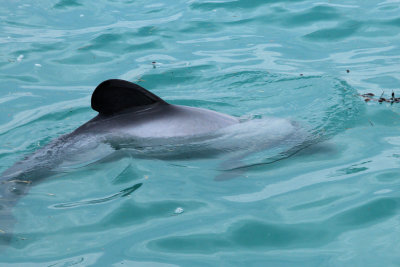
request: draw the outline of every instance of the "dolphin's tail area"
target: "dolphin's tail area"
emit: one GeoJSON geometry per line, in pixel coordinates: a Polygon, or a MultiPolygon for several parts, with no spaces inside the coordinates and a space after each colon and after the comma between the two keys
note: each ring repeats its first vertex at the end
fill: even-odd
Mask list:
{"type": "Polygon", "coordinates": [[[21,198],[27,194],[33,184],[39,183],[41,181],[52,173],[47,162],[38,168],[33,168],[23,169],[20,171],[16,172],[17,168],[25,167],[29,160],[27,159],[18,162],[1,174],[0,183],[0,251],[4,246],[8,246],[13,235],[12,232],[16,221],[13,215],[13,209],[21,198]]]}
{"type": "Polygon", "coordinates": [[[16,221],[15,221],[12,210],[17,203],[20,198],[27,193],[31,185],[31,181],[23,180],[20,178],[13,178],[5,179],[3,178],[0,182],[0,245],[0,250],[6,246],[8,246],[12,238],[12,231],[16,221]]]}
{"type": "Polygon", "coordinates": [[[0,228],[1,226],[0,233],[0,251],[2,250],[10,244],[12,237],[12,230],[15,223],[15,220],[12,214],[11,209],[8,209],[4,210],[0,210],[0,228]]]}
{"type": "Polygon", "coordinates": [[[59,155],[57,145],[58,141],[57,140],[19,161],[3,172],[0,176],[0,248],[8,245],[12,237],[12,231],[15,224],[15,220],[13,216],[13,209],[22,197],[27,194],[33,183],[37,184],[45,178],[52,174],[52,167],[59,162],[59,155]]]}

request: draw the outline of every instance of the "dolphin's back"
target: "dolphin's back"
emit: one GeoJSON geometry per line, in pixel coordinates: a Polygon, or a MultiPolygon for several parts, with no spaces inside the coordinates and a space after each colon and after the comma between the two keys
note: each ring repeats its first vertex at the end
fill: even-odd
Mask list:
{"type": "Polygon", "coordinates": [[[178,105],[160,105],[156,104],[134,112],[127,112],[109,117],[105,117],[100,115],[82,126],[72,133],[72,135],[93,133],[109,135],[119,135],[133,138],[163,138],[186,137],[202,135],[207,133],[216,131],[222,128],[238,123],[238,119],[228,115],[205,109],[178,105]]]}
{"type": "Polygon", "coordinates": [[[92,108],[100,113],[99,115],[87,123],[78,128],[73,134],[91,133],[129,136],[133,138],[137,137],[142,138],[167,138],[200,135],[226,127],[239,122],[236,118],[210,110],[186,106],[172,105],[138,85],[122,80],[107,80],[100,84],[95,90],[92,96],[92,108]]]}
{"type": "Polygon", "coordinates": [[[216,131],[222,128],[238,123],[237,119],[233,117],[213,111],[204,109],[185,106],[173,105],[168,105],[160,108],[156,111],[143,114],[138,118],[136,120],[131,118],[130,122],[128,122],[129,118],[125,118],[127,123],[124,123],[125,119],[121,119],[121,130],[124,134],[136,137],[147,138],[160,138],[183,137],[202,135],[207,133],[216,131]]]}

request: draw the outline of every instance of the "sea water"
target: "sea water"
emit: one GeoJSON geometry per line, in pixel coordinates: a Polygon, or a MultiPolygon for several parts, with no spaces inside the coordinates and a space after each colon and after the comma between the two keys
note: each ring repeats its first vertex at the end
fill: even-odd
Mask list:
{"type": "Polygon", "coordinates": [[[104,0],[12,1],[1,0],[0,5],[0,172],[4,171],[26,155],[34,152],[62,134],[68,133],[96,115],[90,107],[90,96],[96,85],[109,78],[118,78],[136,82],[171,103],[210,109],[241,118],[242,126],[227,132],[222,139],[203,140],[185,149],[185,157],[169,157],[177,147],[171,146],[150,157],[152,150],[142,150],[142,155],[127,152],[117,157],[100,157],[96,150],[78,152],[54,169],[54,175],[33,186],[13,209],[15,223],[11,242],[0,251],[0,266],[400,266],[400,103],[365,102],[360,94],[369,93],[400,96],[400,0],[339,0],[335,1],[287,0],[243,0],[203,1],[195,0],[153,1],[104,0]],[[288,129],[267,121],[289,120],[301,134],[281,139],[270,138],[288,129]],[[223,143],[222,153],[204,152],[201,147],[217,147],[223,143]]]}

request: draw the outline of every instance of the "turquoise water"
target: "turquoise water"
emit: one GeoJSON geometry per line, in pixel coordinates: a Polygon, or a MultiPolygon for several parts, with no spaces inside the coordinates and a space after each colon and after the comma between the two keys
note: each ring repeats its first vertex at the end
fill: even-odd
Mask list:
{"type": "Polygon", "coordinates": [[[297,1],[240,0],[234,1],[88,1],[72,0],[48,1],[2,1],[0,10],[0,172],[62,134],[70,132],[97,114],[90,107],[90,96],[96,85],[107,78],[120,78],[136,82],[172,103],[206,108],[242,118],[242,126],[228,131],[219,139],[205,140],[183,149],[184,157],[174,157],[173,147],[148,149],[156,156],[143,157],[128,151],[120,157],[104,157],[95,150],[79,151],[55,169],[54,175],[34,185],[12,210],[15,221],[11,242],[0,253],[1,266],[348,266],[400,266],[400,148],[399,125],[400,104],[365,103],[358,95],[365,93],[400,95],[400,2],[395,0],[297,1]],[[270,117],[286,118],[296,123],[301,130],[292,138],[271,141],[270,117]],[[221,153],[203,152],[202,147],[217,147],[222,144],[221,153]]]}

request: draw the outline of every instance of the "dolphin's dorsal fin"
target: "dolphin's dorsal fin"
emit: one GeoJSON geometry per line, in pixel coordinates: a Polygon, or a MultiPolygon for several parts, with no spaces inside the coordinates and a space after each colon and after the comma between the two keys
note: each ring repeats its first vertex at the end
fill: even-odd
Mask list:
{"type": "Polygon", "coordinates": [[[134,107],[138,107],[155,104],[156,102],[167,104],[165,101],[138,85],[124,80],[114,79],[110,79],[99,84],[93,92],[91,100],[91,108],[103,115],[112,115],[134,107]]]}

